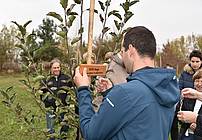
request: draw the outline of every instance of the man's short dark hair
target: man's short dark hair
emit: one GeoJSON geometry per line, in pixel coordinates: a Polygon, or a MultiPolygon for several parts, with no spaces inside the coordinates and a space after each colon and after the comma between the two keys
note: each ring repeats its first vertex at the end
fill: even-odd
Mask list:
{"type": "Polygon", "coordinates": [[[125,51],[127,51],[129,47],[130,43],[133,47],[135,47],[140,56],[147,56],[153,59],[155,57],[156,51],[156,40],[152,32],[145,27],[143,26],[138,26],[130,29],[129,30],[125,35],[124,38],[123,46],[125,49],[125,51]]]}
{"type": "Polygon", "coordinates": [[[196,57],[201,59],[199,60],[202,60],[202,54],[200,50],[193,50],[190,54],[189,59],[191,60],[192,57],[196,57]]]}

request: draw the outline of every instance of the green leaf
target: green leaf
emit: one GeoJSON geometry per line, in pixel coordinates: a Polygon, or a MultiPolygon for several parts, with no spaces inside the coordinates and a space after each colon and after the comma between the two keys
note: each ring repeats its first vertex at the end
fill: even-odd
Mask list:
{"type": "Polygon", "coordinates": [[[99,15],[100,20],[103,24],[104,20],[104,19],[100,13],[99,15]]]}
{"type": "Polygon", "coordinates": [[[12,95],[11,99],[10,97],[10,102],[13,103],[16,97],[16,94],[15,94],[13,95],[12,95]]]}
{"type": "Polygon", "coordinates": [[[114,20],[115,25],[118,31],[119,30],[120,30],[121,25],[120,24],[117,20],[114,20]]]}
{"type": "MultiPolygon", "coordinates": [[[[58,89],[63,90],[67,92],[71,90],[71,88],[66,86],[63,86],[58,89]]],[[[66,81],[69,82],[70,82],[70,80],[66,81]]]]}
{"type": "Polygon", "coordinates": [[[134,5],[136,3],[140,1],[138,0],[134,0],[130,2],[130,6],[134,5]]]}
{"type": "Polygon", "coordinates": [[[102,9],[103,13],[105,9],[105,7],[103,3],[104,2],[98,1],[101,9],[102,9]]]}
{"type": "Polygon", "coordinates": [[[116,33],[114,32],[113,32],[108,33],[114,37],[117,37],[116,33]]]}
{"type": "Polygon", "coordinates": [[[75,21],[76,16],[72,15],[69,17],[69,19],[67,25],[69,28],[72,26],[74,19],[75,21]]]}
{"type": "Polygon", "coordinates": [[[62,37],[63,38],[67,37],[66,36],[66,32],[64,31],[60,31],[56,33],[58,35],[62,37]]]}
{"type": "Polygon", "coordinates": [[[115,13],[120,12],[116,10],[112,10],[114,11],[109,12],[108,17],[114,14],[115,13]]]}
{"type": "Polygon", "coordinates": [[[15,21],[10,21],[15,24],[16,24],[18,28],[21,33],[22,37],[24,37],[26,33],[26,29],[21,25],[20,25],[15,21]]]}
{"type": "Polygon", "coordinates": [[[78,42],[81,38],[79,37],[74,38],[71,42],[71,46],[72,45],[78,42]]]}
{"type": "Polygon", "coordinates": [[[78,32],[80,34],[82,34],[84,32],[84,28],[82,27],[81,27],[78,32]]]}
{"type": "Polygon", "coordinates": [[[1,90],[0,91],[0,92],[5,99],[8,100],[9,100],[9,96],[5,91],[1,90]]]}
{"type": "Polygon", "coordinates": [[[70,12],[69,15],[78,15],[78,13],[74,12],[70,12]]]}
{"type": "Polygon", "coordinates": [[[29,34],[26,39],[26,42],[29,43],[31,42],[33,36],[36,36],[36,34],[29,34]]]}
{"type": "Polygon", "coordinates": [[[23,51],[27,51],[26,50],[23,45],[19,44],[16,44],[15,47],[22,49],[23,51]]]}
{"type": "Polygon", "coordinates": [[[121,20],[122,20],[122,18],[120,14],[118,12],[120,11],[114,10],[110,12],[109,11],[108,17],[112,15],[116,16],[118,18],[121,20]]]}
{"type": "Polygon", "coordinates": [[[103,35],[104,34],[111,29],[109,27],[105,27],[102,31],[103,35]]]}
{"type": "Polygon", "coordinates": [[[81,4],[81,0],[74,0],[75,3],[80,4],[81,4]]]}
{"type": "Polygon", "coordinates": [[[50,96],[50,92],[45,92],[47,93],[43,93],[42,96],[42,101],[43,101],[50,96]]]}
{"type": "Polygon", "coordinates": [[[9,107],[10,107],[10,103],[6,101],[2,101],[3,104],[9,107]]]}
{"type": "Polygon", "coordinates": [[[127,31],[131,29],[131,27],[126,28],[128,29],[123,30],[122,34],[126,33],[127,31]]]}
{"type": "Polygon", "coordinates": [[[13,86],[11,86],[7,88],[6,91],[7,92],[9,92],[13,90],[13,86]]]}
{"type": "Polygon", "coordinates": [[[105,3],[106,8],[107,7],[110,6],[111,0],[107,0],[105,3]]]}
{"type": "Polygon", "coordinates": [[[129,9],[130,4],[127,0],[125,3],[120,4],[120,5],[124,10],[126,13],[129,9]]]}
{"type": "Polygon", "coordinates": [[[35,82],[41,81],[41,80],[45,78],[43,75],[39,75],[33,78],[34,83],[35,82]]]}
{"type": "Polygon", "coordinates": [[[66,9],[68,5],[68,0],[60,0],[60,3],[63,8],[66,9]]]}
{"type": "Polygon", "coordinates": [[[66,14],[69,15],[73,9],[76,4],[71,4],[70,8],[68,8],[66,14]]]}
{"type": "Polygon", "coordinates": [[[127,11],[124,15],[124,23],[125,23],[134,15],[131,11],[127,11]]]}
{"type": "Polygon", "coordinates": [[[25,28],[27,28],[25,27],[33,21],[31,20],[27,21],[23,26],[25,28]]]}
{"type": "MultiPolygon", "coordinates": [[[[19,81],[30,89],[32,88],[26,80],[19,80],[19,81]]],[[[27,66],[27,68],[28,68],[28,67],[27,66]]]]}
{"type": "Polygon", "coordinates": [[[51,16],[57,19],[61,22],[63,22],[63,18],[58,14],[55,12],[50,12],[46,15],[49,16],[51,16]]]}

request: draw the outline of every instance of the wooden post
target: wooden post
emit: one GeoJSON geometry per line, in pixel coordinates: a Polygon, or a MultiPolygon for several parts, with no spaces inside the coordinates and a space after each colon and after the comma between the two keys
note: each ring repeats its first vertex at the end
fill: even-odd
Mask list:
{"type": "Polygon", "coordinates": [[[89,18],[88,33],[88,53],[87,60],[87,64],[91,64],[92,49],[93,39],[93,28],[94,18],[94,14],[95,0],[90,0],[90,5],[89,18]]]}

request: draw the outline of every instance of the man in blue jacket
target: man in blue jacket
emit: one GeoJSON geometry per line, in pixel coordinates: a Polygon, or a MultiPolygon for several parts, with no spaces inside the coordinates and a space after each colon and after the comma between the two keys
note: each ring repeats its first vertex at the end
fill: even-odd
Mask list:
{"type": "Polygon", "coordinates": [[[116,85],[110,89],[102,104],[97,113],[93,109],[92,100],[90,94],[89,86],[90,82],[85,69],[82,76],[79,72],[79,68],[76,69],[74,81],[78,88],[77,96],[79,105],[80,126],[84,137],[87,140],[168,140],[169,133],[174,115],[174,107],[179,99],[179,90],[177,82],[175,70],[167,69],[155,68],[154,63],[154,59],[156,52],[156,41],[152,32],[143,26],[136,26],[138,27],[131,28],[125,35],[123,39],[121,53],[122,51],[123,62],[128,73],[130,73],[127,79],[127,83],[116,85]]]}

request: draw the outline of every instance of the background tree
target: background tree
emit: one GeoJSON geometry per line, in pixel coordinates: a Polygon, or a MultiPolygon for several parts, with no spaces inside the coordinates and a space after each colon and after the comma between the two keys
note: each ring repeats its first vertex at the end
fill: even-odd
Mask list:
{"type": "Polygon", "coordinates": [[[36,31],[36,36],[39,41],[38,42],[39,49],[36,51],[35,56],[36,54],[35,58],[39,60],[46,61],[50,61],[54,58],[57,57],[61,59],[65,58],[62,56],[64,56],[61,49],[57,46],[59,46],[59,40],[56,35],[57,30],[57,26],[54,22],[54,21],[48,18],[44,18],[46,19],[43,19],[42,24],[38,26],[38,29],[36,31]]]}
{"type": "Polygon", "coordinates": [[[11,65],[13,64],[13,62],[17,61],[18,57],[18,52],[15,47],[15,43],[17,42],[16,36],[18,35],[17,29],[14,26],[6,27],[4,24],[2,30],[1,28],[0,37],[0,72],[3,68],[3,65],[5,69],[7,69],[11,68],[15,69],[15,66],[11,65]]]}
{"type": "Polygon", "coordinates": [[[192,35],[190,36],[184,37],[186,36],[182,36],[179,38],[177,38],[171,41],[169,41],[165,44],[163,44],[162,52],[159,52],[156,59],[159,67],[164,67],[168,64],[175,68],[176,68],[178,76],[180,74],[183,69],[184,65],[187,63],[188,63],[189,58],[188,58],[190,53],[193,49],[197,49],[202,50],[200,49],[201,43],[201,36],[199,36],[192,35]]]}
{"type": "Polygon", "coordinates": [[[42,24],[38,26],[38,29],[36,31],[37,36],[39,39],[39,43],[40,47],[43,47],[45,44],[54,45],[57,43],[56,38],[56,30],[57,32],[56,27],[57,27],[53,20],[49,19],[50,18],[46,18],[42,20],[42,24]]]}
{"type": "Polygon", "coordinates": [[[195,43],[198,49],[202,50],[202,35],[199,35],[195,37],[195,43]]]}

